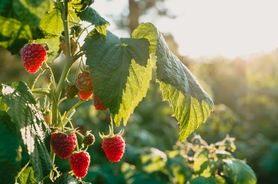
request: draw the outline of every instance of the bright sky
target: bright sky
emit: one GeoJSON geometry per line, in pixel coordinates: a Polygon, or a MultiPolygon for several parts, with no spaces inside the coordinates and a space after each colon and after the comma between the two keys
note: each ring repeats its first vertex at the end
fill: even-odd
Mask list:
{"type": "MultiPolygon", "coordinates": [[[[174,36],[180,47],[180,52],[191,57],[201,57],[224,56],[232,58],[238,56],[245,56],[254,53],[264,51],[270,51],[278,47],[278,0],[166,0],[166,6],[177,15],[177,19],[170,19],[153,16],[151,11],[149,15],[142,17],[142,22],[151,21],[163,32],[171,32],[174,36]]],[[[127,4],[128,0],[118,0],[107,3],[102,0],[96,0],[95,7],[100,13],[109,14],[117,14],[123,11],[127,11],[127,4]]],[[[116,29],[113,25],[111,29],[116,29]]]]}

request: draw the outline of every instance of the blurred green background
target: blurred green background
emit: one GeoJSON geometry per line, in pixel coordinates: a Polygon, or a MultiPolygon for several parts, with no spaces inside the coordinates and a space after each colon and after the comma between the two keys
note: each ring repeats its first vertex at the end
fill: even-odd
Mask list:
{"type": "MultiPolygon", "coordinates": [[[[240,159],[245,159],[255,172],[259,183],[278,183],[278,119],[278,49],[266,53],[256,54],[249,57],[230,59],[223,57],[193,59],[179,53],[178,45],[170,33],[165,33],[166,40],[173,51],[201,82],[204,87],[214,99],[215,109],[208,121],[196,131],[201,137],[209,143],[214,143],[223,139],[228,135],[236,138],[235,144],[237,148],[233,155],[240,159]]],[[[171,117],[172,112],[167,103],[162,101],[157,84],[153,82],[152,89],[140,104],[130,119],[124,135],[127,145],[126,153],[122,162],[115,164],[108,163],[100,147],[100,139],[98,135],[98,131],[108,132],[109,116],[106,112],[96,112],[89,101],[80,108],[74,117],[74,122],[82,130],[91,130],[97,136],[97,143],[89,150],[92,156],[92,166],[87,177],[87,181],[93,181],[97,183],[121,183],[125,181],[129,183],[167,183],[168,177],[159,165],[164,163],[161,159],[165,153],[170,154],[167,150],[176,150],[175,146],[178,139],[178,126],[176,120],[171,117]],[[144,154],[149,155],[151,159],[158,155],[158,160],[149,161],[149,165],[153,162],[155,166],[147,166],[142,161],[144,154]]],[[[168,11],[166,7],[156,5],[165,1],[146,0],[142,1],[128,0],[129,6],[118,17],[107,16],[114,28],[123,30],[127,33],[137,27],[141,16],[146,16],[151,8],[161,17],[165,16],[172,17],[172,13],[168,11]]],[[[7,83],[23,79],[30,82],[34,77],[27,74],[23,68],[19,56],[11,54],[8,50],[0,47],[0,82],[7,83]]],[[[9,14],[9,7],[0,1],[0,14],[9,14]]],[[[67,109],[72,103],[64,103],[63,108],[67,109]]],[[[55,65],[55,71],[59,72],[59,65],[55,65]]],[[[63,168],[67,170],[68,166],[61,163],[63,168]]],[[[116,3],[110,0],[109,3],[116,3]]]]}

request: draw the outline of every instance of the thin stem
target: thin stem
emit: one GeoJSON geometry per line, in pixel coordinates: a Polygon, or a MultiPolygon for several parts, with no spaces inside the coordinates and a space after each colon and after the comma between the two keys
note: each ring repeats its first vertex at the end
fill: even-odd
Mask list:
{"type": "Polygon", "coordinates": [[[67,97],[64,97],[60,99],[59,104],[63,103],[66,99],[67,101],[67,97]]]}
{"type": "Polygon", "coordinates": [[[113,117],[110,113],[110,122],[111,132],[114,133],[114,122],[113,117]]]}
{"type": "Polygon", "coordinates": [[[52,120],[54,124],[58,125],[58,103],[59,103],[62,90],[64,83],[66,80],[68,74],[73,63],[73,60],[71,50],[70,37],[69,33],[68,16],[68,0],[64,0],[64,5],[62,9],[62,17],[64,28],[64,36],[66,47],[66,64],[63,70],[57,86],[55,92],[52,109],[53,114],[52,115],[52,120]]]}
{"type": "Polygon", "coordinates": [[[48,89],[44,89],[38,88],[36,89],[32,89],[32,93],[39,94],[43,95],[50,96],[49,90],[48,89]]]}
{"type": "Polygon", "coordinates": [[[77,54],[73,56],[73,60],[75,61],[85,54],[85,53],[80,51],[80,52],[77,53],[77,54]]]}
{"type": "Polygon", "coordinates": [[[63,116],[63,121],[62,122],[64,125],[65,127],[66,125],[70,120],[69,116],[73,113],[74,113],[74,112],[80,105],[84,103],[84,101],[78,101],[75,105],[70,108],[63,116]]]}
{"type": "Polygon", "coordinates": [[[40,77],[44,74],[46,70],[43,70],[42,72],[38,74],[38,75],[35,79],[31,88],[32,89],[34,89],[37,82],[40,77]]]}
{"type": "Polygon", "coordinates": [[[20,171],[17,175],[15,179],[15,183],[17,183],[17,181],[20,176],[28,166],[30,163],[30,159],[26,164],[20,171]]]}

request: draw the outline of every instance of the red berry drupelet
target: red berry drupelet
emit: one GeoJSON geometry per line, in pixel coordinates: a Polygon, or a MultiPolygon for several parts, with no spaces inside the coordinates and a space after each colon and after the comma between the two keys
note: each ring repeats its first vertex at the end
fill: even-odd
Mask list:
{"type": "Polygon", "coordinates": [[[93,93],[92,82],[90,75],[90,73],[85,71],[86,72],[83,72],[79,74],[77,79],[76,82],[76,86],[78,89],[79,90],[78,93],[80,100],[87,100],[92,97],[93,93]]]}
{"type": "Polygon", "coordinates": [[[77,141],[76,134],[68,134],[60,132],[53,132],[51,136],[51,145],[54,151],[57,155],[63,159],[70,157],[70,156],[75,149],[76,145],[77,145],[77,141]]]}
{"type": "Polygon", "coordinates": [[[117,134],[116,135],[108,136],[103,136],[102,144],[102,148],[104,151],[109,161],[114,162],[119,162],[121,159],[124,153],[125,149],[125,142],[121,135],[117,134]]]}
{"type": "Polygon", "coordinates": [[[74,174],[77,178],[84,178],[87,174],[90,163],[90,155],[85,151],[79,151],[81,152],[76,152],[72,154],[69,161],[70,163],[71,168],[74,174]]]}
{"type": "Polygon", "coordinates": [[[20,52],[24,67],[26,71],[32,74],[36,73],[41,67],[43,63],[47,58],[47,54],[46,50],[43,45],[39,44],[37,44],[31,43],[33,44],[28,44],[23,47],[20,52]]]}

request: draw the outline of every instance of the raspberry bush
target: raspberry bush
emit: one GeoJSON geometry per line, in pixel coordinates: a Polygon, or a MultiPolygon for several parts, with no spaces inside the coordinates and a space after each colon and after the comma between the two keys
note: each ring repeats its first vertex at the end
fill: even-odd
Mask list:
{"type": "Polygon", "coordinates": [[[8,163],[10,170],[7,175],[1,170],[1,176],[6,183],[76,183],[86,176],[90,163],[94,163],[94,154],[87,152],[88,147],[93,146],[95,139],[102,138],[102,146],[103,152],[108,158],[107,163],[118,162],[124,157],[126,143],[122,134],[130,116],[138,105],[146,95],[152,81],[156,81],[162,94],[163,100],[168,101],[179,124],[179,137],[182,142],[208,118],[213,106],[212,100],[202,88],[193,75],[169,49],[162,35],[152,23],[142,23],[135,29],[130,38],[120,38],[108,30],[109,24],[93,7],[93,0],[43,0],[37,1],[18,0],[4,2],[0,10],[6,12],[5,8],[14,7],[14,14],[0,17],[0,32],[6,39],[0,40],[0,46],[9,49],[12,53],[21,55],[23,66],[30,75],[35,75],[34,81],[20,81],[9,84],[1,84],[0,110],[1,131],[9,143],[6,148],[1,146],[0,164],[5,156],[10,158],[8,163]],[[89,101],[97,110],[109,112],[110,116],[109,134],[105,135],[99,131],[100,137],[79,130],[72,122],[72,118],[77,108],[89,101]],[[56,164],[62,158],[61,162],[70,164],[71,171],[66,172],[56,164]],[[74,104],[67,110],[61,110],[61,104],[68,100],[73,100],[74,104]],[[48,76],[48,84],[38,85],[42,76],[48,76]],[[19,162],[22,156],[29,161],[20,167],[19,162]],[[114,126],[123,128],[120,133],[114,132],[114,126]],[[58,65],[62,70],[58,71],[53,69],[58,65]],[[14,46],[20,44],[20,48],[14,46]]]}

